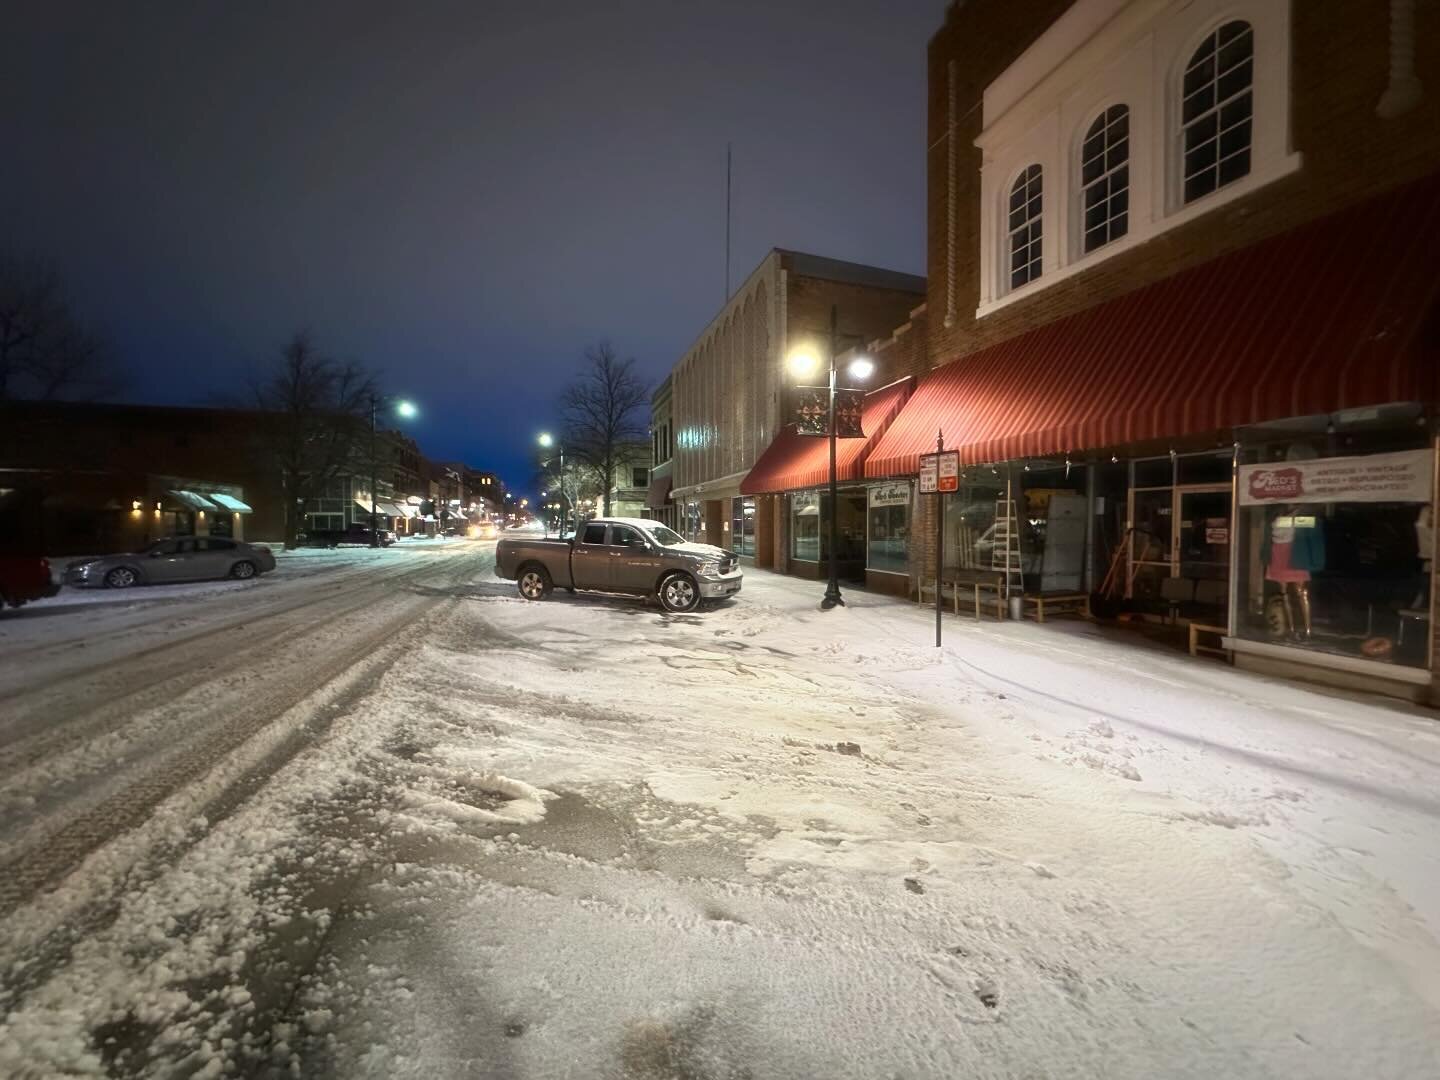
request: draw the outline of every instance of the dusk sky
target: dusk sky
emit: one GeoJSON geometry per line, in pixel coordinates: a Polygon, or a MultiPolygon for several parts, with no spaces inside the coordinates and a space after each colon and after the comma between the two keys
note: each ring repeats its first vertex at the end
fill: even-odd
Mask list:
{"type": "Polygon", "coordinates": [[[553,423],[553,399],[588,343],[606,337],[658,381],[716,312],[723,299],[725,142],[734,142],[733,277],[737,283],[776,245],[923,274],[925,48],[943,18],[946,0],[786,0],[426,3],[24,3],[7,5],[6,60],[0,67],[0,246],[49,259],[68,277],[77,307],[106,328],[132,377],[127,399],[185,405],[237,397],[293,330],[307,326],[325,349],[379,369],[386,389],[415,399],[423,414],[410,428],[428,455],[497,469],[514,485],[526,484],[535,432],[553,423]]]}

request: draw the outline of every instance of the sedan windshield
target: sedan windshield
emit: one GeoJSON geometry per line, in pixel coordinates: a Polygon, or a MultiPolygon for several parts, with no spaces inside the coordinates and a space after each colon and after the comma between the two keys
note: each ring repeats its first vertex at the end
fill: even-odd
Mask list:
{"type": "Polygon", "coordinates": [[[657,542],[663,546],[676,546],[686,542],[681,535],[662,525],[651,526],[651,534],[657,542]]]}

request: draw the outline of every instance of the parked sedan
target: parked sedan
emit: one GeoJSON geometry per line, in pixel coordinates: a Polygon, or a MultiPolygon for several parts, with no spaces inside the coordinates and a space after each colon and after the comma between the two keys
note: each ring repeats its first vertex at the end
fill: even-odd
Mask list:
{"type": "Polygon", "coordinates": [[[143,552],[107,556],[73,563],[66,569],[65,582],[71,586],[124,588],[139,584],[158,584],[229,578],[244,580],[274,569],[276,564],[271,550],[263,545],[249,544],[221,537],[175,537],[156,541],[143,552]]]}

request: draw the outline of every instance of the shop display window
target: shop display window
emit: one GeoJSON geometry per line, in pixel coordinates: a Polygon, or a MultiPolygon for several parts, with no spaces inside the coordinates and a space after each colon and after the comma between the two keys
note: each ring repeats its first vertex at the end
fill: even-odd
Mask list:
{"type": "Polygon", "coordinates": [[[1006,496],[1006,480],[1002,473],[985,468],[966,471],[961,480],[959,490],[946,496],[944,531],[944,565],[946,570],[991,569],[995,566],[997,538],[1001,532],[996,526],[997,510],[1006,496]]]}
{"type": "Polygon", "coordinates": [[[755,500],[750,497],[737,497],[732,500],[731,535],[731,549],[741,556],[754,556],[756,552],[755,543],[755,500]]]}
{"type": "MultiPolygon", "coordinates": [[[[821,562],[828,556],[828,517],[829,495],[818,492],[804,492],[791,495],[791,557],[801,561],[821,562]]],[[[865,557],[866,535],[866,493],[864,489],[848,489],[840,491],[837,524],[839,539],[838,561],[863,566],[865,557]]]]}
{"type": "Polygon", "coordinates": [[[1244,448],[1238,480],[1239,544],[1236,555],[1240,601],[1235,633],[1243,639],[1410,666],[1425,666],[1430,614],[1430,576],[1434,550],[1432,492],[1433,455],[1423,428],[1411,428],[1399,442],[1412,448],[1395,450],[1396,439],[1318,437],[1244,448]],[[1359,450],[1379,446],[1376,453],[1335,453],[1336,449],[1359,450]]]}
{"type": "Polygon", "coordinates": [[[910,517],[910,486],[907,481],[874,486],[869,489],[869,505],[867,569],[893,573],[906,573],[908,568],[908,548],[910,517]]]}
{"type": "Polygon", "coordinates": [[[791,496],[791,557],[799,561],[819,562],[821,555],[821,499],[817,493],[807,492],[791,496]]]}

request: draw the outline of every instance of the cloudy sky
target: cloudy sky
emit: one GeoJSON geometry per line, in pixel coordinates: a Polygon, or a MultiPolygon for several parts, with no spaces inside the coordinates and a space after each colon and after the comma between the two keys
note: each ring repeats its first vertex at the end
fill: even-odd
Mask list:
{"type": "Polygon", "coordinates": [[[605,337],[660,379],[723,302],[725,143],[734,143],[733,279],[739,280],[775,245],[923,273],[925,45],[942,20],[946,0],[660,0],[491,2],[75,2],[7,4],[6,61],[0,68],[0,245],[51,260],[68,276],[78,306],[106,326],[131,374],[130,399],[199,404],[238,394],[293,330],[307,326],[325,348],[380,369],[387,389],[414,398],[424,410],[413,431],[431,457],[462,458],[524,483],[532,434],[550,422],[555,393],[589,342],[605,337]]]}

